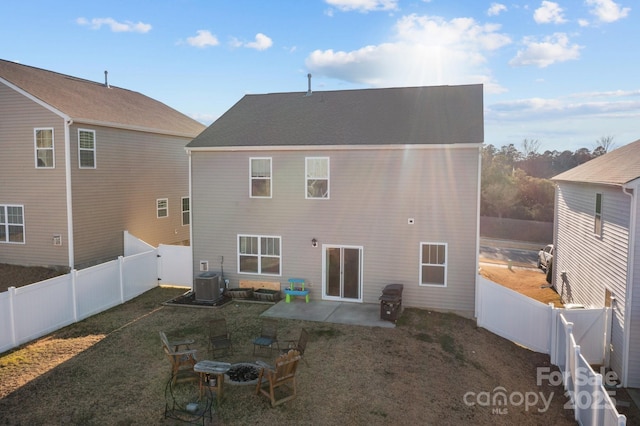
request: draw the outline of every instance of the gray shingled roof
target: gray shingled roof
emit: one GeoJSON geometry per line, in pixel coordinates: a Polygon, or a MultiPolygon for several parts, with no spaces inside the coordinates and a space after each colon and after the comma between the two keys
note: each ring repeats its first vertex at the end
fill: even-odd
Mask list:
{"type": "Polygon", "coordinates": [[[304,92],[246,95],[237,103],[189,144],[188,148],[255,146],[417,144],[483,143],[484,139],[483,114],[483,85],[465,85],[459,86],[414,87],[314,92],[309,96],[304,92]]]}
{"type": "Polygon", "coordinates": [[[83,79],[0,59],[0,77],[73,119],[74,121],[145,130],[158,133],[195,137],[206,127],[200,123],[158,101],[136,92],[83,79]]]}
{"type": "Polygon", "coordinates": [[[579,182],[621,186],[634,180],[640,178],[640,140],[639,140],[623,146],[560,174],[551,179],[557,181],[579,182]]]}

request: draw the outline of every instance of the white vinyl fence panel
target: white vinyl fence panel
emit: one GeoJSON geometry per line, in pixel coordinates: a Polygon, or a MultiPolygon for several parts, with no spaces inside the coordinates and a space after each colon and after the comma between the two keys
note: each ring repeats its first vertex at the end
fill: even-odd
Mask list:
{"type": "Polygon", "coordinates": [[[549,353],[550,349],[552,316],[552,307],[532,299],[505,287],[492,282],[479,275],[478,280],[478,325],[492,332],[524,346],[541,353],[549,353]]]}
{"type": "Polygon", "coordinates": [[[193,284],[192,253],[191,247],[187,246],[166,245],[160,244],[158,248],[159,259],[158,266],[158,275],[161,284],[169,284],[187,286],[192,288],[193,284]]]}

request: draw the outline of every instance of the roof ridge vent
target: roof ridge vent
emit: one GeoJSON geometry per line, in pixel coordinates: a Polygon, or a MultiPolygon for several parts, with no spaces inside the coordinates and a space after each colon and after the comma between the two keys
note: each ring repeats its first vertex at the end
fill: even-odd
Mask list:
{"type": "Polygon", "coordinates": [[[105,79],[105,84],[104,82],[105,87],[110,88],[108,81],[108,71],[106,70],[104,71],[105,79]]]}
{"type": "Polygon", "coordinates": [[[305,96],[311,96],[312,94],[311,86],[311,82],[312,74],[310,73],[307,74],[308,82],[308,90],[305,96]]]}

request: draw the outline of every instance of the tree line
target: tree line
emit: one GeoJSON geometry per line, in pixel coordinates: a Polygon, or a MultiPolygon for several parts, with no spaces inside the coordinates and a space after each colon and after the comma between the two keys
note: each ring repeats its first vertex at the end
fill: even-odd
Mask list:
{"type": "Polygon", "coordinates": [[[513,143],[499,149],[492,145],[485,145],[482,151],[481,192],[481,215],[495,217],[553,222],[554,202],[554,187],[550,178],[604,154],[613,147],[613,137],[607,136],[599,139],[592,150],[581,148],[575,151],[546,151],[539,154],[540,144],[537,140],[525,139],[522,143],[522,150],[518,150],[513,143]]]}

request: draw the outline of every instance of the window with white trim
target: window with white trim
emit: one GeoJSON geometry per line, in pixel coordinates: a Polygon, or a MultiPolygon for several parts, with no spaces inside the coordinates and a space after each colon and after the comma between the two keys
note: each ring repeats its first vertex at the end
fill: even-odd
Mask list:
{"type": "Polygon", "coordinates": [[[55,168],[54,155],[54,132],[53,128],[34,128],[34,136],[35,156],[36,168],[55,168]]]}
{"type": "Polygon", "coordinates": [[[275,236],[238,235],[238,273],[245,274],[281,275],[281,237],[275,236]]]}
{"type": "Polygon", "coordinates": [[[602,199],[603,193],[596,193],[595,207],[594,220],[594,233],[598,236],[602,236],[602,199]]]}
{"type": "Polygon", "coordinates": [[[190,224],[190,201],[189,197],[182,197],[181,201],[182,211],[182,225],[185,226],[190,224]]]}
{"type": "Polygon", "coordinates": [[[96,142],[95,131],[92,130],[78,129],[78,142],[79,168],[96,168],[96,142]]]}
{"type": "Polygon", "coordinates": [[[25,244],[24,209],[22,205],[0,205],[0,243],[18,243],[25,244]]]}
{"type": "Polygon", "coordinates": [[[446,286],[447,274],[447,243],[442,243],[422,242],[420,245],[420,270],[419,274],[420,278],[419,284],[422,286],[446,286]]]}
{"type": "Polygon", "coordinates": [[[305,161],[306,191],[306,199],[329,199],[329,157],[306,157],[305,161]]]}
{"type": "Polygon", "coordinates": [[[250,158],[250,197],[255,198],[271,198],[271,193],[272,159],[267,157],[265,158],[250,158]]]}
{"type": "Polygon", "coordinates": [[[168,217],[169,213],[168,208],[168,199],[166,198],[161,198],[163,199],[158,199],[156,200],[157,212],[157,218],[163,218],[168,217]]]}

